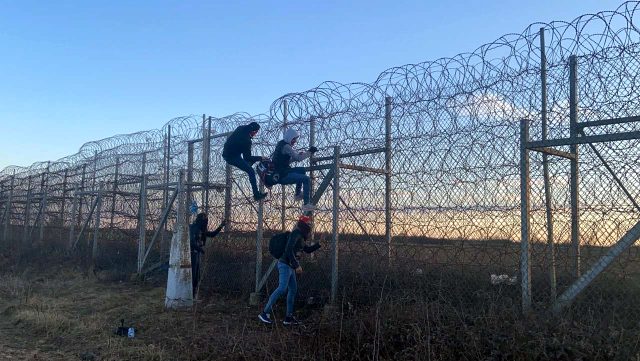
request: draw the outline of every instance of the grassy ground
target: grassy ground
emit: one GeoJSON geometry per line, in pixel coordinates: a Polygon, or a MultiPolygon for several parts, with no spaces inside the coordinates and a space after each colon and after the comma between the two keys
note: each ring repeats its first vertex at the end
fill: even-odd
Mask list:
{"type": "MultiPolygon", "coordinates": [[[[52,255],[44,255],[26,262],[0,256],[0,360],[613,360],[639,359],[640,312],[636,306],[640,289],[633,280],[610,282],[605,280],[591,288],[587,302],[579,302],[562,318],[555,318],[541,310],[524,317],[520,314],[518,286],[489,286],[485,274],[432,272],[428,270],[418,275],[389,272],[374,268],[342,270],[340,297],[332,313],[324,313],[321,305],[307,304],[304,297],[299,298],[298,313],[305,326],[288,328],[279,323],[272,326],[261,325],[256,318],[259,308],[248,306],[246,295],[215,286],[202,291],[203,298],[191,311],[169,312],[163,308],[165,278],[161,274],[145,281],[125,280],[121,275],[104,271],[89,272],[77,266],[78,262],[52,255]],[[113,335],[121,319],[139,330],[134,340],[113,335]]],[[[314,271],[311,264],[301,278],[310,277],[314,271]]],[[[282,300],[276,310],[276,317],[282,316],[282,300]]]]}

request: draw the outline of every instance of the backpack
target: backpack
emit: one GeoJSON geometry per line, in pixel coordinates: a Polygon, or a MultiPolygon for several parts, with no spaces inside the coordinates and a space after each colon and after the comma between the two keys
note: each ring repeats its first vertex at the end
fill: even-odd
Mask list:
{"type": "Polygon", "coordinates": [[[264,160],[266,161],[261,161],[257,164],[256,169],[256,173],[258,174],[261,181],[267,188],[271,188],[273,185],[278,184],[280,176],[275,170],[273,162],[269,160],[264,160]]]}
{"type": "Polygon", "coordinates": [[[281,258],[284,253],[289,236],[291,232],[288,231],[283,233],[279,233],[271,237],[269,244],[269,251],[272,256],[277,259],[281,258]]]}

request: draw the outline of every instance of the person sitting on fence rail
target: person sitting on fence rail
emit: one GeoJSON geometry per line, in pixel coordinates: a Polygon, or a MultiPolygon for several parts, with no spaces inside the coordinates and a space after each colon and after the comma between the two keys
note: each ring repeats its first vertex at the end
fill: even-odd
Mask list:
{"type": "Polygon", "coordinates": [[[270,324],[274,323],[271,317],[273,304],[287,291],[286,314],[282,324],[287,325],[296,325],[300,322],[294,317],[294,303],[297,291],[297,286],[296,273],[302,273],[302,269],[296,257],[300,252],[311,253],[320,248],[319,242],[307,247],[305,243],[308,239],[311,232],[311,218],[303,215],[299,219],[293,231],[275,235],[270,241],[269,248],[270,254],[279,260],[277,264],[279,276],[279,283],[277,288],[270,296],[268,302],[263,310],[258,316],[259,320],[265,323],[270,324]]]}
{"type": "Polygon", "coordinates": [[[203,254],[207,238],[212,238],[218,235],[219,233],[226,224],[226,220],[223,220],[217,228],[213,231],[207,231],[208,227],[208,218],[206,213],[199,213],[193,223],[189,227],[189,232],[191,252],[192,280],[193,294],[194,298],[196,294],[200,276],[200,262],[201,254],[203,254]]]}
{"type": "Polygon", "coordinates": [[[222,156],[227,163],[240,169],[248,174],[249,180],[252,188],[253,196],[256,201],[260,200],[266,197],[267,193],[262,193],[258,190],[255,172],[252,167],[253,163],[268,158],[264,157],[251,155],[252,139],[256,135],[260,128],[260,124],[252,122],[247,125],[237,127],[227,139],[224,145],[222,156]]]}
{"type": "Polygon", "coordinates": [[[303,167],[290,167],[291,162],[298,162],[310,157],[312,153],[317,151],[317,147],[310,147],[308,151],[297,151],[293,149],[299,137],[299,133],[295,129],[289,128],[285,132],[282,140],[279,141],[272,156],[272,161],[276,171],[279,175],[279,179],[278,183],[283,185],[292,184],[296,184],[295,193],[295,200],[303,200],[302,212],[306,212],[313,211],[315,207],[310,201],[310,178],[306,175],[303,167]]]}

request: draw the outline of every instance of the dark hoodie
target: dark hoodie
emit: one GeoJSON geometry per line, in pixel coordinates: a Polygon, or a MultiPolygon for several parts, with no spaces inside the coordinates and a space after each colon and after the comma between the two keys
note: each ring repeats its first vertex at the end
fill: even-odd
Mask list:
{"type": "Polygon", "coordinates": [[[251,155],[252,140],[251,137],[250,132],[259,130],[259,125],[254,122],[247,125],[237,127],[227,139],[224,145],[223,152],[222,154],[224,159],[230,159],[242,155],[244,160],[250,163],[254,163],[261,160],[261,157],[251,155]]]}
{"type": "Polygon", "coordinates": [[[189,227],[190,242],[191,248],[191,252],[197,252],[204,253],[203,247],[205,246],[207,237],[215,237],[221,231],[220,227],[213,231],[207,231],[208,222],[206,218],[200,214],[196,218],[196,219],[189,227]]]}
{"type": "Polygon", "coordinates": [[[305,245],[304,243],[307,239],[310,233],[310,226],[303,222],[299,221],[294,229],[290,234],[283,254],[280,261],[290,266],[291,268],[296,269],[299,267],[299,263],[296,258],[296,254],[303,250],[306,253],[312,253],[321,247],[318,243],[310,246],[305,245]]]}

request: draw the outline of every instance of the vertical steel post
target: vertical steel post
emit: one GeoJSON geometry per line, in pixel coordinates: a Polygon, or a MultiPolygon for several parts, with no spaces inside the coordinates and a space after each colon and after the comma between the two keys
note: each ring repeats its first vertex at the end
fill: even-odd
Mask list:
{"type": "Polygon", "coordinates": [[[111,204],[110,225],[110,229],[113,229],[114,225],[115,210],[116,200],[116,194],[118,190],[119,173],[120,163],[120,157],[116,157],[115,169],[114,180],[112,190],[111,204]]]}
{"type": "Polygon", "coordinates": [[[144,257],[145,253],[146,239],[146,213],[147,194],[146,189],[147,181],[147,177],[143,176],[140,186],[139,207],[139,213],[138,228],[139,232],[138,253],[137,272],[140,273],[142,272],[144,257]]]}
{"type": "MultiPolygon", "coordinates": [[[[171,153],[171,125],[168,125],[167,133],[166,148],[165,154],[166,154],[165,162],[164,167],[164,176],[163,199],[163,212],[169,207],[168,203],[169,187],[170,167],[171,153]]],[[[168,222],[165,222],[163,227],[165,231],[160,233],[160,251],[163,255],[167,253],[168,246],[167,241],[165,234],[168,229],[168,222]]]]}
{"type": "Polygon", "coordinates": [[[391,147],[392,143],[391,137],[392,129],[392,117],[393,97],[386,97],[385,100],[385,238],[387,243],[388,263],[391,266],[392,258],[392,222],[391,218],[392,206],[392,200],[391,196],[392,188],[392,170],[391,163],[392,151],[391,147]]]}
{"type": "Polygon", "coordinates": [[[43,242],[44,238],[44,229],[46,210],[47,206],[47,202],[48,184],[47,186],[40,191],[42,191],[41,204],[41,210],[39,220],[39,242],[43,242]]]}
{"type": "MultiPolygon", "coordinates": [[[[574,274],[576,278],[580,276],[581,272],[580,255],[580,241],[579,218],[579,184],[578,145],[575,144],[570,146],[570,152],[576,156],[571,161],[571,184],[570,188],[571,218],[571,237],[574,274]]],[[[578,90],[577,67],[577,57],[573,55],[569,57],[570,75],[570,139],[578,138],[578,90]]]]}
{"type": "MultiPolygon", "coordinates": [[[[81,183],[80,188],[75,191],[79,192],[84,192],[85,190],[86,174],[86,162],[82,167],[81,183]]],[[[82,201],[83,196],[79,195],[77,211],[77,215],[76,222],[79,225],[82,219],[82,201]]]]}
{"type": "Polygon", "coordinates": [[[98,156],[98,152],[94,150],[93,165],[92,184],[91,189],[94,190],[95,190],[96,183],[97,177],[97,168],[98,156]]]}
{"type": "MultiPolygon", "coordinates": [[[[286,228],[286,186],[281,184],[281,231],[284,232],[286,228]]],[[[287,127],[288,119],[288,103],[286,99],[283,102],[283,127],[282,131],[283,137],[287,127]]]]}
{"type": "MultiPolygon", "coordinates": [[[[204,211],[205,199],[206,195],[204,189],[206,188],[205,171],[206,166],[205,162],[206,146],[206,140],[205,142],[206,134],[206,116],[207,115],[203,114],[202,119],[201,137],[202,141],[202,145],[201,164],[200,164],[202,171],[202,177],[201,181],[203,185],[201,196],[201,205],[204,211]]],[[[189,207],[187,207],[187,216],[189,213],[189,207]]]]}
{"type": "MultiPolygon", "coordinates": [[[[547,228],[547,249],[549,270],[550,296],[551,302],[554,302],[557,296],[556,265],[555,262],[555,247],[553,237],[553,223],[551,187],[549,176],[548,153],[543,153],[543,169],[545,196],[546,222],[547,228]]],[[[547,82],[546,57],[544,33],[544,28],[540,28],[539,34],[540,38],[541,64],[541,107],[542,129],[542,140],[546,140],[548,131],[547,126],[547,82]]]]}
{"type": "Polygon", "coordinates": [[[226,237],[228,237],[228,233],[231,229],[232,205],[232,185],[233,181],[232,176],[232,166],[226,163],[225,170],[225,190],[224,213],[224,218],[227,222],[224,228],[226,237]]]}
{"type": "Polygon", "coordinates": [[[25,216],[23,234],[23,245],[26,245],[27,239],[29,234],[30,216],[30,211],[32,194],[31,183],[31,176],[29,176],[28,179],[28,185],[26,198],[25,211],[25,216]]]}
{"type": "Polygon", "coordinates": [[[75,231],[76,221],[75,217],[77,213],[77,209],[79,206],[80,201],[80,197],[77,193],[77,188],[75,185],[72,190],[72,204],[70,222],[69,240],[69,244],[68,248],[70,251],[74,244],[75,238],[75,231]]]}
{"type": "Polygon", "coordinates": [[[14,189],[15,171],[11,178],[10,183],[9,195],[6,204],[4,221],[3,234],[3,241],[8,241],[9,229],[11,222],[10,223],[12,201],[14,189]]]}
{"type": "MultiPolygon", "coordinates": [[[[258,204],[257,217],[256,242],[256,256],[255,293],[260,292],[259,287],[260,281],[262,277],[262,257],[263,259],[262,250],[263,231],[264,225],[264,199],[261,199],[258,204]]],[[[264,185],[260,183],[260,192],[264,192],[264,185]]]]}
{"type": "MultiPolygon", "coordinates": [[[[310,121],[309,143],[310,147],[316,147],[316,136],[317,116],[311,116],[310,121]]],[[[310,174],[310,194],[313,195],[315,187],[315,171],[311,169],[310,174]]],[[[310,238],[312,243],[315,241],[315,232],[314,228],[315,220],[314,213],[312,210],[311,215],[312,215],[311,232],[310,238]]],[[[313,166],[315,165],[315,155],[313,152],[310,157],[310,165],[313,166]]],[[[315,256],[312,252],[311,257],[315,256]]]]}
{"type": "Polygon", "coordinates": [[[339,239],[339,216],[340,194],[340,185],[339,181],[340,175],[340,146],[334,146],[333,159],[334,174],[333,183],[333,206],[332,237],[331,251],[332,259],[331,288],[331,304],[335,304],[337,294],[338,272],[338,265],[339,249],[338,245],[339,239]]]}
{"type": "Polygon", "coordinates": [[[205,201],[203,205],[205,213],[208,214],[209,208],[210,174],[210,151],[211,143],[210,139],[211,135],[211,127],[212,117],[210,115],[207,122],[207,130],[206,135],[203,140],[206,144],[206,150],[204,156],[205,168],[204,166],[205,184],[205,201]]]}
{"type": "Polygon", "coordinates": [[[532,297],[531,288],[531,250],[529,241],[530,235],[530,231],[529,227],[530,223],[529,211],[530,191],[529,162],[529,150],[526,148],[529,141],[529,120],[523,118],[520,123],[520,169],[521,191],[521,252],[520,259],[521,275],[522,305],[523,313],[528,312],[531,307],[532,297]]]}
{"type": "Polygon", "coordinates": [[[98,245],[99,233],[101,217],[101,212],[102,200],[104,188],[104,185],[101,181],[99,188],[96,203],[95,216],[93,238],[92,253],[92,257],[93,265],[95,265],[98,255],[98,245]]]}
{"type": "Polygon", "coordinates": [[[60,211],[60,212],[61,227],[63,231],[64,229],[65,220],[64,222],[65,215],[65,210],[66,206],[67,194],[68,188],[67,190],[68,182],[68,169],[65,169],[63,178],[62,191],[62,199],[60,211]]]}
{"type": "MultiPolygon", "coordinates": [[[[187,166],[186,183],[187,183],[186,190],[186,204],[189,204],[192,200],[193,195],[192,194],[193,190],[192,186],[193,180],[193,174],[194,152],[194,145],[193,141],[188,143],[187,158],[187,166]]],[[[186,212],[186,219],[189,220],[189,207],[187,207],[186,212]]]]}

